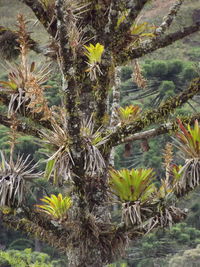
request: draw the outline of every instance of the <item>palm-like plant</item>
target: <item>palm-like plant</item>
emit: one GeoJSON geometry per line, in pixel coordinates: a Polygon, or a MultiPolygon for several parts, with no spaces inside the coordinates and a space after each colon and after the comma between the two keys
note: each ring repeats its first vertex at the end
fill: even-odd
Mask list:
{"type": "Polygon", "coordinates": [[[70,197],[68,196],[63,197],[61,193],[59,193],[58,196],[51,194],[51,197],[46,196],[40,200],[45,203],[47,204],[37,205],[36,206],[39,212],[40,211],[46,213],[55,219],[62,220],[67,218],[67,213],[72,204],[72,201],[70,197]]]}
{"type": "Polygon", "coordinates": [[[17,160],[15,165],[13,161],[8,162],[5,158],[4,154],[1,151],[0,177],[0,206],[18,206],[23,202],[25,195],[27,191],[27,182],[34,178],[38,178],[42,174],[40,173],[34,173],[34,169],[36,165],[35,165],[31,167],[31,162],[32,161],[28,162],[29,158],[29,156],[25,159],[23,161],[23,157],[18,156],[17,160]]]}
{"type": "Polygon", "coordinates": [[[113,193],[118,196],[120,200],[123,204],[122,218],[125,222],[127,224],[131,223],[137,225],[141,223],[144,218],[141,216],[145,217],[145,211],[147,211],[144,205],[148,206],[148,201],[150,201],[155,191],[155,187],[152,181],[154,178],[154,173],[152,169],[140,169],[136,170],[134,169],[130,170],[126,169],[123,169],[118,171],[114,170],[110,170],[110,186],[113,193]],[[144,211],[141,215],[141,208],[144,211]]]}

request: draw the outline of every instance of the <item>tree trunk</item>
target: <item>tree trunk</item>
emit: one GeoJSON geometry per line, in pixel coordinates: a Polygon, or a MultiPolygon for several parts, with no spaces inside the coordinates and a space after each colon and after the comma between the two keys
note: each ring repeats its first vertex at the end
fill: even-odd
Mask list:
{"type": "Polygon", "coordinates": [[[68,255],[69,266],[72,267],[103,267],[104,265],[103,260],[101,254],[101,252],[99,248],[91,245],[92,246],[88,247],[88,251],[86,253],[85,249],[83,254],[83,250],[82,246],[79,245],[81,244],[77,244],[77,246],[75,246],[70,249],[69,250],[67,255],[68,255]]]}

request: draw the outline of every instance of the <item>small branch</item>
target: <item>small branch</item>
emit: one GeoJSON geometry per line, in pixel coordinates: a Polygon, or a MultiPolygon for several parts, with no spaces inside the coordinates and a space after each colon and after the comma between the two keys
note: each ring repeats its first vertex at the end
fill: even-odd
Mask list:
{"type": "Polygon", "coordinates": [[[120,53],[116,54],[116,61],[118,65],[122,65],[133,59],[139,58],[156,50],[167,46],[175,42],[175,41],[183,39],[183,38],[200,30],[200,24],[195,24],[197,25],[193,25],[186,27],[185,26],[182,30],[174,32],[159,38],[153,39],[150,41],[143,42],[138,48],[134,48],[127,51],[123,51],[120,53]]]}
{"type": "MultiPolygon", "coordinates": [[[[116,69],[115,67],[115,83],[112,89],[113,95],[113,101],[111,109],[110,127],[111,130],[114,131],[116,129],[117,125],[119,122],[119,118],[117,112],[117,110],[120,106],[120,94],[121,80],[120,78],[121,70],[118,66],[116,69]]],[[[112,148],[110,156],[110,165],[114,167],[114,162],[115,150],[116,149],[112,148]]]]}
{"type": "Polygon", "coordinates": [[[163,20],[162,24],[158,27],[156,29],[154,33],[157,36],[155,37],[161,36],[164,32],[165,34],[165,32],[171,25],[177,14],[180,9],[181,5],[183,4],[184,0],[177,0],[177,1],[170,9],[168,14],[163,19],[163,20]]]}
{"type": "MultiPolygon", "coordinates": [[[[37,127],[43,127],[48,129],[52,129],[51,122],[47,120],[43,120],[42,121],[43,115],[38,113],[38,114],[35,113],[34,115],[28,112],[30,111],[28,109],[25,114],[25,111],[23,115],[18,112],[18,115],[29,119],[37,125],[39,126],[37,127]]],[[[10,101],[10,99],[7,94],[5,94],[2,92],[0,92],[0,99],[1,103],[5,105],[6,106],[8,106],[10,101]]],[[[6,117],[8,120],[10,119],[6,117]]]]}
{"type": "Polygon", "coordinates": [[[110,148],[119,144],[124,143],[125,137],[126,139],[129,135],[134,134],[142,130],[146,127],[151,125],[152,124],[156,123],[161,122],[168,117],[170,113],[171,113],[177,108],[181,106],[185,103],[195,95],[200,92],[200,78],[198,78],[193,80],[189,88],[185,90],[177,96],[172,99],[169,99],[159,107],[159,108],[147,111],[141,118],[139,118],[131,123],[126,125],[123,125],[117,129],[114,133],[111,134],[109,140],[106,145],[110,148]]]}
{"type": "MultiPolygon", "coordinates": [[[[18,40],[19,37],[16,32],[8,28],[3,27],[5,26],[0,25],[0,31],[1,29],[0,38],[0,51],[1,57],[7,60],[11,60],[16,58],[20,54],[19,45],[20,47],[18,40]]],[[[37,53],[37,54],[41,54],[46,57],[50,57],[50,58],[54,59],[57,57],[54,55],[52,55],[51,50],[50,52],[48,46],[42,46],[34,40],[29,36],[29,46],[30,50],[31,50],[37,53]]]]}
{"type": "Polygon", "coordinates": [[[150,0],[130,0],[127,4],[127,8],[131,9],[130,10],[128,15],[125,19],[125,21],[121,23],[119,27],[118,32],[123,33],[127,32],[130,28],[138,16],[141,11],[142,11],[144,7],[149,1],[150,0]]]}
{"type": "Polygon", "coordinates": [[[57,23],[55,18],[50,17],[47,11],[39,0],[18,0],[21,1],[29,7],[30,7],[33,12],[37,18],[41,23],[47,31],[52,37],[55,37],[57,32],[57,30],[56,23],[57,23]]]}
{"type": "MultiPolygon", "coordinates": [[[[40,136],[40,131],[38,126],[38,128],[35,126],[30,126],[30,123],[23,122],[19,122],[19,120],[17,126],[16,132],[17,131],[24,134],[33,136],[39,138],[40,136]]],[[[0,115],[0,124],[5,126],[9,128],[12,126],[12,120],[5,116],[1,114],[0,115]]]]}

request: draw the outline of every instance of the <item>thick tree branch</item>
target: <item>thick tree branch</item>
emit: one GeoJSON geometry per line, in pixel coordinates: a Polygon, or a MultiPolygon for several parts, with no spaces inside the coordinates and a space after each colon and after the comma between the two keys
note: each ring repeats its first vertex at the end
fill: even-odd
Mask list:
{"type": "Polygon", "coordinates": [[[117,129],[114,133],[111,134],[108,142],[107,143],[107,147],[112,148],[112,147],[124,142],[124,139],[129,136],[129,135],[134,134],[142,130],[146,127],[152,124],[156,123],[161,122],[169,116],[172,111],[173,113],[175,109],[181,106],[194,96],[196,94],[200,92],[200,78],[198,78],[193,80],[189,88],[185,90],[177,96],[172,99],[167,100],[164,104],[162,104],[159,108],[147,111],[141,118],[139,118],[130,124],[123,125],[117,129]]]}
{"type": "MultiPolygon", "coordinates": [[[[137,141],[135,140],[140,140],[153,138],[160,135],[170,133],[176,131],[178,128],[178,124],[176,119],[171,122],[164,124],[161,125],[157,128],[152,129],[139,133],[137,133],[128,137],[124,139],[123,143],[132,142],[137,141]]],[[[195,119],[200,120],[200,113],[198,113],[193,116],[187,117],[179,117],[179,118],[183,123],[187,124],[194,123],[195,119]]]]}
{"type": "Polygon", "coordinates": [[[34,13],[37,18],[42,24],[49,34],[53,37],[55,37],[57,32],[57,24],[56,19],[53,15],[53,17],[49,16],[48,12],[47,11],[39,0],[18,0],[21,1],[29,7],[31,8],[31,9],[34,13]]]}
{"type": "MultiPolygon", "coordinates": [[[[40,138],[40,129],[38,125],[38,127],[30,125],[30,121],[29,123],[24,121],[25,122],[18,121],[17,127],[16,131],[17,131],[26,135],[29,135],[40,138]]],[[[5,126],[9,128],[12,126],[12,120],[7,117],[4,115],[0,114],[0,124],[5,126]]]]}
{"type": "Polygon", "coordinates": [[[184,0],[177,0],[177,1],[170,9],[168,14],[163,19],[163,20],[162,24],[158,27],[156,29],[154,33],[157,36],[161,36],[171,25],[177,14],[180,9],[181,5],[183,4],[184,0]]]}
{"type": "MultiPolygon", "coordinates": [[[[18,115],[29,119],[39,127],[43,127],[48,129],[52,129],[51,122],[47,120],[42,120],[43,116],[44,115],[39,113],[37,114],[35,113],[34,115],[29,112],[29,110],[28,109],[25,113],[23,107],[23,115],[19,113],[21,112],[19,110],[18,115]]],[[[3,105],[8,106],[10,102],[10,98],[7,96],[9,95],[2,92],[0,92],[0,100],[3,105]]],[[[8,120],[10,119],[8,118],[7,118],[8,120]]],[[[35,132],[34,130],[33,133],[35,132]]]]}
{"type": "MultiPolygon", "coordinates": [[[[122,23],[116,28],[116,23],[119,17],[117,15],[117,9],[121,9],[115,7],[114,12],[115,14],[116,12],[116,18],[111,20],[110,23],[109,27],[107,31],[108,36],[106,37],[108,45],[110,45],[115,53],[116,54],[118,54],[120,50],[124,49],[127,45],[127,43],[130,43],[132,39],[131,32],[130,34],[130,29],[134,22],[145,5],[149,0],[131,0],[126,2],[128,3],[124,3],[129,12],[128,14],[122,23]],[[112,31],[112,35],[110,34],[111,29],[112,31]]],[[[117,4],[120,6],[120,3],[117,4]]]]}
{"type": "Polygon", "coordinates": [[[52,246],[56,247],[57,248],[62,252],[66,253],[66,248],[68,243],[67,238],[69,236],[69,232],[67,231],[61,226],[60,227],[56,226],[49,220],[44,216],[38,213],[31,211],[26,208],[26,209],[25,213],[17,215],[11,214],[3,214],[3,212],[0,212],[0,214],[2,221],[7,227],[12,228],[15,230],[18,230],[23,232],[33,237],[35,237],[47,243],[52,246]]]}
{"type": "MultiPolygon", "coordinates": [[[[19,38],[17,32],[13,31],[10,29],[0,25],[0,55],[3,59],[10,60],[15,59],[20,54],[18,38],[19,38]]],[[[30,37],[29,38],[29,46],[30,50],[31,50],[37,53],[37,54],[41,54],[46,57],[51,57],[49,58],[55,59],[56,57],[56,55],[52,54],[48,46],[42,46],[30,37]]]]}
{"type": "Polygon", "coordinates": [[[116,64],[118,65],[122,65],[133,59],[139,58],[160,48],[166,47],[167,46],[173,43],[178,40],[180,40],[185,37],[196,32],[200,30],[200,25],[198,22],[198,24],[185,27],[183,29],[158,38],[153,39],[150,41],[143,42],[138,48],[133,48],[126,51],[126,50],[121,52],[116,55],[116,64]]]}
{"type": "Polygon", "coordinates": [[[121,23],[119,27],[118,32],[123,33],[129,30],[132,25],[137,17],[144,7],[149,1],[150,0],[130,0],[127,4],[126,8],[130,9],[128,16],[126,17],[124,22],[121,23]]]}

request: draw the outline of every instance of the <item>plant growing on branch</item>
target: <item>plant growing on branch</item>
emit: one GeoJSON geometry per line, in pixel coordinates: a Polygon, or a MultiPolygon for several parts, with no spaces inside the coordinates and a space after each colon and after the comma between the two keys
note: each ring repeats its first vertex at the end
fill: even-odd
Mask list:
{"type": "MultiPolygon", "coordinates": [[[[167,227],[185,218],[185,212],[176,206],[179,197],[194,189],[199,183],[199,127],[196,121],[194,129],[173,121],[169,122],[172,114],[176,117],[175,111],[200,92],[200,77],[195,78],[186,89],[166,100],[156,108],[143,111],[136,105],[120,108],[120,65],[135,61],[134,78],[143,88],[146,84],[136,59],[147,55],[151,52],[168,45],[200,30],[199,21],[175,31],[167,31],[184,1],[178,0],[163,20],[162,24],[152,28],[148,22],[139,22],[140,13],[149,0],[123,1],[108,0],[104,1],[75,0],[71,1],[65,0],[45,1],[41,0],[23,0],[44,27],[51,40],[51,44],[43,46],[32,40],[23,16],[18,17],[18,30],[15,34],[14,39],[20,50],[20,63],[8,63],[8,80],[0,82],[2,103],[9,108],[0,114],[0,122],[9,127],[13,127],[13,117],[17,122],[13,130],[38,137],[46,155],[46,167],[44,175],[47,181],[57,186],[60,192],[57,196],[43,197],[43,204],[37,206],[41,212],[32,207],[27,207],[23,196],[26,180],[35,176],[31,166],[19,156],[15,165],[2,158],[0,189],[0,205],[8,205],[11,209],[18,206],[24,211],[2,214],[2,221],[10,227],[27,232],[67,253],[70,266],[75,267],[100,267],[113,262],[124,253],[129,239],[134,239],[159,227],[167,227]],[[154,173],[153,169],[113,170],[113,152],[117,145],[137,140],[147,140],[160,134],[175,132],[179,126],[182,132],[178,132],[178,145],[186,161],[183,167],[175,167],[169,147],[165,161],[166,177],[160,177],[161,185],[154,186],[154,173]],[[50,66],[46,63],[45,67],[37,68],[37,63],[29,63],[28,53],[31,49],[41,54],[57,65],[61,76],[62,106],[51,108],[44,93],[49,91],[45,84],[50,74],[50,66]],[[121,224],[111,221],[110,205],[116,203],[110,200],[111,191],[117,196],[122,205],[121,224]],[[70,197],[62,197],[68,189],[70,183],[70,197]],[[113,90],[113,103],[109,93],[113,90]]],[[[198,113],[183,119],[190,124],[200,117],[198,113]]],[[[0,27],[0,43],[5,41],[5,36],[13,40],[13,35],[3,33],[0,27]]]]}
{"type": "Polygon", "coordinates": [[[89,73],[91,80],[96,80],[97,78],[97,72],[98,74],[102,74],[102,73],[98,64],[102,62],[101,61],[102,54],[104,50],[104,46],[99,43],[98,42],[95,46],[92,44],[91,44],[88,46],[84,46],[87,51],[84,53],[88,59],[88,61],[87,63],[89,67],[86,71],[89,72],[89,73]]]}
{"type": "Polygon", "coordinates": [[[51,197],[46,196],[40,200],[45,203],[47,204],[37,205],[36,206],[40,212],[44,212],[49,215],[56,219],[61,220],[66,219],[68,210],[71,207],[72,203],[71,199],[67,196],[63,197],[61,193],[59,193],[58,196],[52,194],[51,197]]]}

